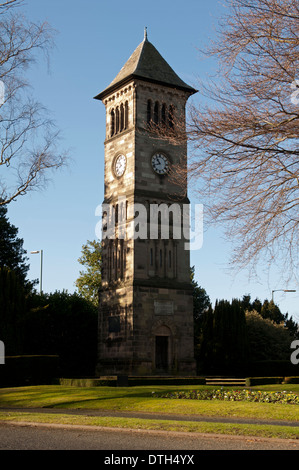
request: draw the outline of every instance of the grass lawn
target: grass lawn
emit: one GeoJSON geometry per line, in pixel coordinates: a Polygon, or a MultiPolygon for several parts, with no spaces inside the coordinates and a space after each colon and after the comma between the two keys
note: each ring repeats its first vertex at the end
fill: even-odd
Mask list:
{"type": "MultiPolygon", "coordinates": [[[[239,402],[199,400],[152,398],[152,392],[164,392],[174,390],[206,389],[208,386],[147,386],[125,387],[101,387],[85,388],[61,386],[36,386],[34,387],[24,387],[0,389],[0,408],[45,408],[59,409],[62,413],[58,415],[13,410],[0,412],[0,420],[35,422],[78,425],[120,427],[174,431],[216,433],[299,439],[299,427],[277,425],[270,423],[266,425],[212,422],[190,422],[184,420],[184,416],[192,416],[199,415],[203,417],[252,418],[263,420],[276,420],[292,422],[299,421],[299,405],[271,403],[239,402]],[[63,409],[107,410],[146,413],[153,413],[157,415],[157,419],[138,418],[124,417],[100,417],[69,415],[63,413],[63,409]],[[163,419],[163,414],[181,415],[181,420],[171,420],[163,419]]],[[[284,385],[269,385],[250,388],[258,390],[279,391],[283,390],[299,394],[299,384],[286,384],[284,385]]]]}

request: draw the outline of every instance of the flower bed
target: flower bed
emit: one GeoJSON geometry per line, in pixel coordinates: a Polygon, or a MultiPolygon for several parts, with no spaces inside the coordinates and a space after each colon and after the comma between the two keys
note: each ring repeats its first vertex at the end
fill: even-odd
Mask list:
{"type": "Polygon", "coordinates": [[[229,390],[220,389],[216,390],[207,390],[177,391],[165,393],[152,392],[152,396],[156,398],[184,399],[201,400],[212,400],[235,401],[244,401],[268,403],[293,404],[299,404],[299,396],[292,392],[281,391],[281,392],[256,391],[248,390],[229,390]]]}

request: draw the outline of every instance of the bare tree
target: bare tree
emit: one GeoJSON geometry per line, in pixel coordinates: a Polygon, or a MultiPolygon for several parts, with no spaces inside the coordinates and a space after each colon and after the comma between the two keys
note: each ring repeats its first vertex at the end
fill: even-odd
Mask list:
{"type": "Polygon", "coordinates": [[[48,118],[49,114],[42,105],[32,98],[30,94],[30,87],[25,78],[25,72],[34,61],[38,52],[43,52],[47,57],[53,44],[54,32],[47,23],[35,24],[27,20],[21,13],[19,8],[22,4],[23,0],[9,0],[0,4],[0,163],[1,174],[0,183],[0,205],[6,204],[33,189],[44,187],[49,170],[55,170],[65,164],[65,156],[57,150],[59,134],[53,122],[48,118]]]}
{"type": "Polygon", "coordinates": [[[188,139],[190,146],[190,160],[186,172],[175,172],[181,177],[189,177],[205,207],[207,221],[220,223],[227,228],[227,236],[236,243],[232,261],[235,267],[254,267],[259,260],[267,268],[277,261],[285,272],[286,268],[281,262],[285,262],[289,271],[295,274],[298,267],[299,189],[299,96],[298,92],[299,78],[299,5],[297,0],[228,0],[229,15],[223,19],[215,40],[204,54],[217,60],[219,67],[215,79],[199,86],[199,102],[205,100],[205,104],[194,104],[190,106],[186,134],[176,123],[176,132],[164,136],[179,144],[188,139]]]}

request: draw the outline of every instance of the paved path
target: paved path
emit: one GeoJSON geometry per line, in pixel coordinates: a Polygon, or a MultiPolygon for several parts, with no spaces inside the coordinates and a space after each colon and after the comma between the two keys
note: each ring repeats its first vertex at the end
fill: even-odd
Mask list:
{"type": "Polygon", "coordinates": [[[236,436],[214,435],[195,433],[190,433],[120,429],[80,426],[76,426],[18,423],[4,423],[0,424],[0,450],[102,450],[97,463],[107,457],[111,457],[115,451],[126,451],[124,455],[135,455],[133,451],[147,450],[156,455],[166,455],[166,451],[171,451],[171,455],[193,455],[189,451],[195,452],[196,459],[200,459],[199,451],[260,450],[299,450],[299,442],[294,440],[268,439],[236,436]],[[127,452],[132,450],[132,454],[127,452]]]}
{"type": "MultiPolygon", "coordinates": [[[[108,457],[108,450],[156,450],[160,452],[164,450],[192,450],[196,451],[207,450],[299,450],[299,442],[295,440],[258,438],[247,436],[233,436],[210,434],[139,430],[105,428],[94,426],[59,425],[0,422],[0,450],[103,450],[108,457]]],[[[149,419],[166,419],[192,421],[226,422],[287,425],[299,426],[298,422],[265,421],[250,419],[209,417],[201,416],[193,416],[141,413],[121,412],[106,410],[75,410],[67,409],[35,408],[27,409],[13,408],[6,409],[0,408],[1,412],[17,411],[62,414],[67,414],[91,416],[108,416],[135,417],[149,419]]]]}

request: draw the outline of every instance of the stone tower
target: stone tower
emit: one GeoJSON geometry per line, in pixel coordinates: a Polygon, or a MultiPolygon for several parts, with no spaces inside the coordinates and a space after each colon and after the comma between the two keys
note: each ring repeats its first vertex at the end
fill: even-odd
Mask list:
{"type": "Polygon", "coordinates": [[[186,237],[179,233],[182,226],[183,206],[188,206],[187,187],[178,187],[170,176],[171,170],[186,154],[185,145],[174,145],[164,139],[152,135],[151,127],[161,123],[167,128],[173,128],[176,118],[185,123],[185,107],[188,97],[197,91],[181,80],[149,41],[145,32],[144,40],[136,49],[110,85],[94,98],[103,101],[106,110],[105,169],[105,183],[103,209],[103,265],[99,315],[99,338],[97,375],[117,374],[134,375],[194,375],[196,371],[193,344],[193,300],[190,285],[190,269],[189,252],[185,247],[186,237]],[[169,231],[163,232],[164,224],[169,231]]]}

